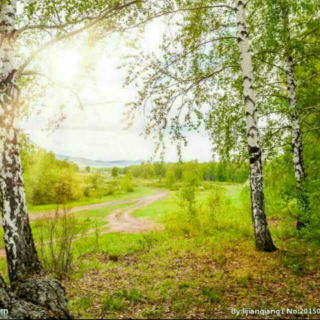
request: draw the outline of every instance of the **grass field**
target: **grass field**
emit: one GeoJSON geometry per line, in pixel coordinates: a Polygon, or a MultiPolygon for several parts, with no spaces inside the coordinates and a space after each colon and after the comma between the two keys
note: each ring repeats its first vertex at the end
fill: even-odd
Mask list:
{"type": "MultiPolygon", "coordinates": [[[[87,252],[81,256],[82,264],[72,277],[64,282],[68,289],[70,308],[75,316],[87,318],[208,318],[213,317],[238,318],[231,313],[231,308],[256,308],[275,309],[283,307],[294,308],[298,306],[315,307],[320,303],[316,291],[319,287],[319,253],[311,247],[305,250],[306,244],[297,241],[293,232],[284,232],[280,225],[271,226],[275,241],[280,250],[272,254],[261,253],[254,250],[254,240],[250,214],[245,201],[241,200],[244,193],[239,185],[225,185],[224,209],[215,216],[216,222],[210,235],[191,236],[175,235],[168,228],[161,232],[143,235],[109,234],[101,236],[101,248],[96,252],[87,252]]],[[[173,191],[168,198],[136,211],[135,216],[153,219],[169,226],[179,208],[176,195],[173,191]]],[[[204,205],[211,191],[203,191],[198,194],[197,199],[198,205],[204,205]]],[[[264,317],[256,314],[253,318],[264,317]]]]}
{"type": "MultiPolygon", "coordinates": [[[[123,234],[119,233],[99,234],[92,233],[75,241],[73,252],[75,265],[74,271],[62,280],[67,289],[70,310],[76,318],[241,318],[231,313],[232,308],[272,309],[291,308],[316,308],[320,305],[319,290],[320,276],[319,251],[297,237],[290,217],[271,224],[271,229],[278,251],[272,254],[254,251],[254,238],[251,222],[248,193],[241,185],[219,184],[223,189],[221,198],[213,211],[212,220],[208,225],[199,224],[195,233],[183,231],[186,227],[181,215],[181,210],[176,192],[170,192],[167,198],[135,211],[133,216],[151,219],[166,226],[163,231],[144,234],[123,234]]],[[[104,228],[105,217],[119,206],[96,210],[80,212],[76,215],[78,220],[87,224],[87,231],[97,223],[99,227],[104,228]]],[[[209,200],[212,201],[212,190],[204,190],[197,193],[197,206],[200,213],[204,212],[209,200]]],[[[264,318],[262,314],[242,318],[264,318]]],[[[34,233],[37,240],[37,232],[33,224],[34,233]]],[[[0,266],[2,272],[5,267],[3,262],[0,266]]],[[[279,318],[279,315],[271,315],[270,318],[279,318]]],[[[285,314],[283,318],[296,317],[285,314]]]]}

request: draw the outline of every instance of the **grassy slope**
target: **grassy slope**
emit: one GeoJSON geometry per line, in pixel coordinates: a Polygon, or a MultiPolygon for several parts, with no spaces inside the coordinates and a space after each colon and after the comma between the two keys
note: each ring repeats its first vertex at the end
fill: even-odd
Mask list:
{"type": "MultiPolygon", "coordinates": [[[[115,234],[102,236],[99,248],[96,253],[84,250],[78,269],[73,278],[65,281],[70,299],[70,307],[76,317],[103,318],[232,318],[231,308],[277,309],[282,308],[319,307],[320,301],[317,291],[320,287],[319,253],[294,237],[288,223],[284,220],[285,228],[280,225],[271,226],[275,241],[280,250],[271,254],[255,251],[248,202],[240,199],[248,194],[241,194],[241,186],[226,186],[225,210],[215,215],[214,232],[209,236],[190,237],[178,236],[166,231],[155,234],[141,235],[123,235],[115,234]]],[[[136,211],[136,216],[147,217],[161,221],[170,221],[170,217],[178,207],[173,194],[168,198],[136,211]]],[[[198,197],[199,204],[204,202],[209,192],[201,192],[198,197]]],[[[264,317],[255,315],[250,318],[264,317]]],[[[288,318],[288,314],[281,317],[288,318]]]]}

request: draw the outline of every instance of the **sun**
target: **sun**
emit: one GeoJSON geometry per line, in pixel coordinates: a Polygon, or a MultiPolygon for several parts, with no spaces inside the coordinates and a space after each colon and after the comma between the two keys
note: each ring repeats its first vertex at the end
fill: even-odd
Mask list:
{"type": "Polygon", "coordinates": [[[77,51],[76,49],[69,48],[67,49],[59,50],[51,53],[51,58],[49,64],[49,68],[51,75],[52,79],[57,82],[64,85],[71,85],[76,78],[79,68],[81,68],[81,51],[77,51]]]}

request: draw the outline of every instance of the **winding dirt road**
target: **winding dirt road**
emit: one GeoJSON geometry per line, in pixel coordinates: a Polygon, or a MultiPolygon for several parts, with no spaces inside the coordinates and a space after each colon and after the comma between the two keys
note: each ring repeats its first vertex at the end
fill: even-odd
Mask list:
{"type": "MultiPolygon", "coordinates": [[[[169,194],[166,192],[161,190],[157,190],[157,193],[154,195],[137,198],[121,200],[109,202],[90,205],[75,207],[69,210],[68,213],[74,213],[82,211],[91,210],[123,204],[135,202],[132,206],[124,209],[120,209],[116,210],[110,214],[106,216],[106,221],[108,224],[105,231],[102,232],[102,234],[113,232],[134,233],[142,233],[153,230],[160,230],[161,226],[147,219],[143,218],[135,218],[131,216],[131,213],[136,210],[147,206],[153,203],[166,197],[169,194]]],[[[40,212],[35,214],[29,214],[29,220],[32,221],[42,218],[48,215],[48,212],[40,212]]],[[[6,257],[5,249],[0,247],[0,258],[6,257]]]]}
{"type": "Polygon", "coordinates": [[[144,197],[139,199],[138,202],[128,208],[124,209],[120,209],[115,211],[107,216],[108,228],[108,232],[138,233],[142,233],[154,229],[159,229],[162,227],[155,223],[150,220],[143,218],[135,218],[130,214],[134,211],[140,208],[146,207],[152,203],[162,199],[167,196],[167,192],[161,191],[155,195],[144,197]]]}
{"type": "MultiPolygon", "coordinates": [[[[124,204],[140,200],[140,198],[135,198],[131,199],[127,199],[101,203],[76,207],[74,207],[68,210],[68,213],[74,213],[82,211],[86,211],[98,209],[117,205],[122,204],[124,204]]],[[[29,214],[29,220],[32,221],[45,217],[50,212],[46,211],[44,212],[40,212],[29,214]]],[[[58,210],[62,213],[63,213],[63,209],[58,210]]]]}

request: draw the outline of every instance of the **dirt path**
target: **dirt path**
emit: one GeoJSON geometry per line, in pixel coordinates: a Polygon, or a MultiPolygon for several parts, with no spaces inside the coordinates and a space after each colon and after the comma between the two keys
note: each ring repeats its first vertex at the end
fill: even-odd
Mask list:
{"type": "MultiPolygon", "coordinates": [[[[72,208],[68,213],[73,213],[82,211],[102,208],[126,203],[135,202],[135,204],[125,209],[120,209],[116,210],[106,217],[106,221],[108,222],[107,229],[101,233],[103,234],[113,232],[136,233],[141,233],[149,231],[155,229],[160,230],[161,226],[147,219],[141,218],[135,218],[131,216],[131,213],[137,209],[142,208],[166,197],[168,193],[164,191],[157,190],[157,194],[133,199],[128,199],[115,201],[72,208]]],[[[36,214],[29,214],[30,222],[46,216],[49,212],[40,212],[36,214]]],[[[5,249],[0,247],[0,258],[6,257],[5,249]]]]}
{"type": "Polygon", "coordinates": [[[155,223],[150,220],[142,218],[135,218],[130,214],[136,210],[147,206],[153,203],[166,197],[168,193],[162,191],[155,195],[142,198],[136,203],[128,208],[124,209],[120,209],[115,211],[107,216],[108,228],[108,232],[113,232],[136,233],[141,233],[155,229],[160,229],[161,227],[155,223]]]}
{"type": "MultiPolygon", "coordinates": [[[[74,207],[68,210],[68,213],[74,213],[82,211],[86,211],[103,208],[106,207],[113,206],[121,204],[124,204],[140,200],[142,198],[134,198],[132,199],[127,199],[101,203],[76,207],[74,207]]],[[[46,212],[41,212],[29,214],[29,220],[32,221],[45,217],[50,211],[44,211],[46,212]]],[[[62,213],[63,213],[63,209],[58,210],[62,213]]]]}

